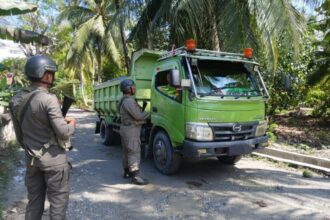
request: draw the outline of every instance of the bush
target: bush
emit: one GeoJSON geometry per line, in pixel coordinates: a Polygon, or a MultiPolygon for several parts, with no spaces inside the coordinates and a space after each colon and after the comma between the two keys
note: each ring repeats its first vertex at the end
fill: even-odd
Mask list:
{"type": "Polygon", "coordinates": [[[272,132],[267,132],[267,137],[268,135],[269,140],[271,143],[275,143],[277,140],[277,136],[272,132]]]}
{"type": "Polygon", "coordinates": [[[323,87],[319,86],[312,89],[309,92],[306,99],[306,105],[307,105],[314,108],[313,112],[312,113],[313,115],[318,117],[329,118],[330,116],[330,85],[324,85],[323,87]]]}

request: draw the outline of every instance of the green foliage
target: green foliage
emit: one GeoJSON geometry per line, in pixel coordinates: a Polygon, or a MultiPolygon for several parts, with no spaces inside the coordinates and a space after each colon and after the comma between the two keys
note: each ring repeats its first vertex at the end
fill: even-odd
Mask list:
{"type": "Polygon", "coordinates": [[[3,59],[2,63],[9,67],[9,71],[14,74],[14,86],[20,86],[20,87],[24,86],[28,84],[28,81],[25,76],[23,70],[24,72],[24,68],[26,61],[26,59],[24,58],[9,58],[4,60],[3,59]]]}
{"type": "Polygon", "coordinates": [[[127,73],[124,69],[120,68],[113,63],[112,60],[108,59],[103,61],[103,66],[102,70],[103,68],[102,80],[104,81],[108,80],[122,76],[126,75],[127,73]]]}
{"type": "Polygon", "coordinates": [[[310,178],[313,177],[313,173],[312,172],[308,170],[304,170],[302,174],[302,176],[306,178],[310,178]]]}
{"type": "Polygon", "coordinates": [[[268,137],[270,142],[273,143],[275,143],[277,141],[277,137],[276,136],[274,133],[269,131],[269,132],[266,133],[268,137]]]}
{"type": "Polygon", "coordinates": [[[7,84],[7,80],[5,74],[7,70],[4,71],[0,76],[0,105],[3,106],[7,107],[10,99],[13,95],[14,92],[23,86],[27,85],[27,81],[22,71],[25,63],[25,59],[21,59],[11,58],[12,59],[7,59],[1,62],[8,67],[9,67],[9,72],[13,74],[14,77],[13,84],[9,86],[7,84]]]}
{"type": "Polygon", "coordinates": [[[277,130],[275,129],[279,126],[275,123],[271,123],[268,128],[269,132],[273,132],[273,133],[277,130]]]}
{"type": "Polygon", "coordinates": [[[325,0],[319,9],[317,10],[319,15],[311,19],[310,23],[312,24],[309,26],[315,30],[315,35],[318,35],[318,38],[315,38],[314,44],[317,49],[310,63],[310,67],[314,67],[314,71],[309,75],[307,79],[307,83],[312,86],[307,95],[306,104],[314,108],[313,115],[320,117],[330,117],[330,51],[330,0],[325,0]]]}
{"type": "Polygon", "coordinates": [[[313,86],[319,84],[324,85],[330,82],[330,24],[330,0],[325,0],[321,6],[321,7],[317,9],[319,15],[310,20],[311,26],[315,31],[318,31],[317,36],[322,39],[316,39],[314,43],[317,48],[318,48],[315,54],[315,56],[311,65],[315,66],[315,70],[308,78],[308,83],[313,86]]]}
{"type": "Polygon", "coordinates": [[[328,84],[321,86],[321,85],[314,87],[309,91],[307,96],[306,99],[306,105],[313,107],[314,109],[312,113],[314,116],[328,118],[330,117],[330,85],[328,84]]]}
{"type": "Polygon", "coordinates": [[[300,143],[300,144],[297,145],[296,148],[302,150],[306,151],[311,149],[308,145],[300,143]]]}
{"type": "Polygon", "coordinates": [[[13,142],[9,144],[8,148],[4,149],[1,149],[0,156],[0,219],[2,219],[2,211],[3,207],[2,204],[4,200],[3,196],[9,182],[11,173],[10,171],[15,164],[15,163],[18,159],[18,152],[19,146],[15,143],[13,142]]]}
{"type": "Polygon", "coordinates": [[[309,66],[311,60],[313,49],[310,38],[307,35],[303,42],[301,50],[300,48],[301,53],[297,56],[293,53],[293,48],[287,47],[280,42],[284,39],[281,36],[278,40],[278,59],[277,68],[275,72],[266,74],[264,78],[269,89],[270,95],[270,101],[268,102],[267,111],[268,114],[273,115],[278,111],[282,111],[284,109],[291,109],[295,107],[304,102],[309,88],[306,85],[307,76],[313,71],[309,66]],[[291,81],[291,89],[285,89],[285,80],[286,76],[289,76],[291,81]]]}

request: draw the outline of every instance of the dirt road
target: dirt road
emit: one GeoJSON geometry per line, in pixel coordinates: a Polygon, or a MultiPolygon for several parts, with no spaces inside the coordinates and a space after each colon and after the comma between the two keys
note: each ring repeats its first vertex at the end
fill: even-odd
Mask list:
{"type": "MultiPolygon", "coordinates": [[[[150,180],[151,184],[146,186],[136,186],[129,184],[127,180],[122,178],[121,157],[121,148],[117,146],[107,147],[102,145],[98,136],[94,132],[96,116],[92,113],[76,110],[70,112],[71,116],[78,118],[78,125],[74,140],[75,149],[69,153],[73,166],[71,178],[71,193],[67,216],[69,220],[96,219],[139,219],[143,220],[160,219],[241,219],[330,219],[330,179],[318,175],[311,178],[303,178],[300,171],[281,168],[272,163],[258,160],[249,157],[243,159],[235,166],[223,166],[215,159],[209,159],[201,161],[185,161],[179,173],[173,176],[164,176],[155,169],[152,161],[142,161],[142,169],[144,176],[150,180]]],[[[24,219],[24,207],[26,203],[26,195],[21,171],[12,183],[8,197],[8,207],[5,213],[5,219],[24,219]]],[[[48,214],[46,210],[44,219],[48,219],[48,214]]]]}

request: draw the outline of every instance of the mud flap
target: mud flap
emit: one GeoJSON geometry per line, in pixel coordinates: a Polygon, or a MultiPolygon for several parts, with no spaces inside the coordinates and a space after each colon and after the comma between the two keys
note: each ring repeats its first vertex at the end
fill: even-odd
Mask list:
{"type": "Polygon", "coordinates": [[[97,121],[96,124],[95,130],[95,134],[101,133],[100,132],[100,121],[97,121]]]}

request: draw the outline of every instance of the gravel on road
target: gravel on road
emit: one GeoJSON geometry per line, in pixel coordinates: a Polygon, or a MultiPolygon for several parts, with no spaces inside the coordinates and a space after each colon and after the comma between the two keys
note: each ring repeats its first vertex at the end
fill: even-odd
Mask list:
{"type": "MultiPolygon", "coordinates": [[[[77,220],[112,219],[116,220],[127,219],[151,220],[158,219],[170,220],[185,219],[206,219],[210,220],[231,219],[326,219],[330,220],[330,178],[315,175],[310,178],[304,178],[299,170],[286,169],[270,162],[258,160],[252,157],[246,157],[234,166],[226,166],[219,163],[217,159],[191,160],[185,160],[181,169],[176,175],[166,176],[159,173],[154,166],[152,160],[143,160],[141,165],[142,175],[148,179],[151,184],[144,186],[129,185],[128,180],[122,178],[121,155],[121,146],[103,146],[98,135],[94,134],[95,124],[97,118],[94,113],[73,109],[68,116],[78,118],[77,130],[73,138],[74,150],[68,153],[73,166],[71,177],[71,189],[70,200],[67,213],[67,220],[77,220]]],[[[11,185],[8,194],[7,209],[4,213],[5,219],[24,219],[24,208],[26,204],[26,191],[24,187],[23,178],[16,178],[11,185]]],[[[43,219],[49,219],[48,208],[50,204],[46,204],[46,210],[43,219]]]]}

